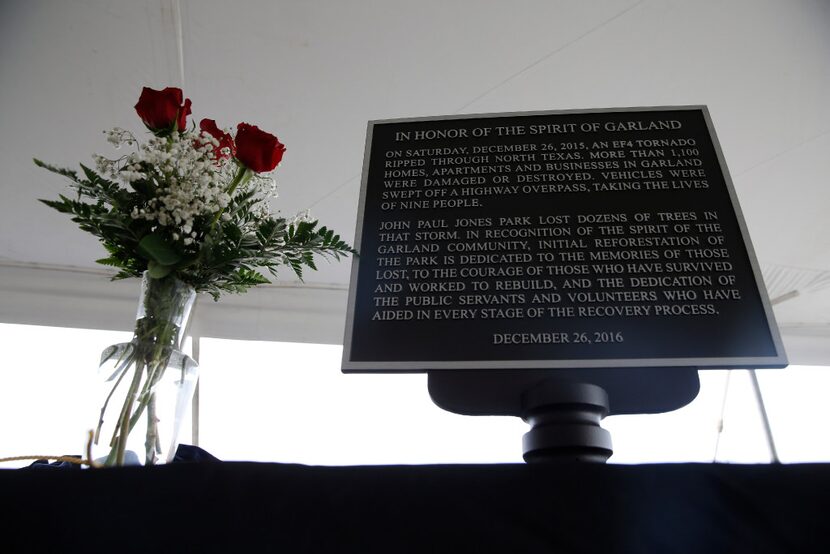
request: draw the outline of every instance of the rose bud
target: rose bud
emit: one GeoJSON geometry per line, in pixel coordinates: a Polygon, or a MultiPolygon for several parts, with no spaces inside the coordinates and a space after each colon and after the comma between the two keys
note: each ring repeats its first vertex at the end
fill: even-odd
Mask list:
{"type": "Polygon", "coordinates": [[[186,118],[191,112],[191,99],[183,99],[182,89],[170,87],[160,91],[144,87],[135,108],[139,116],[147,127],[154,133],[170,131],[176,128],[182,132],[186,127],[186,118]]]}
{"type": "Polygon", "coordinates": [[[261,130],[256,126],[245,123],[240,123],[237,128],[236,141],[236,159],[253,172],[260,173],[271,171],[280,163],[286,148],[275,136],[261,130]]]}
{"type": "Polygon", "coordinates": [[[209,134],[217,140],[220,144],[214,150],[217,160],[226,158],[235,155],[236,149],[231,135],[218,128],[216,124],[215,120],[204,118],[200,123],[200,130],[205,133],[209,134]],[[226,147],[229,151],[223,151],[226,147]]]}

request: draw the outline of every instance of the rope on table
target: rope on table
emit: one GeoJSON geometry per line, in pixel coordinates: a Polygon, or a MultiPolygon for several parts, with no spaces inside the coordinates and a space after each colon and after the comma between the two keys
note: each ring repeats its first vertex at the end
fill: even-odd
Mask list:
{"type": "Polygon", "coordinates": [[[8,462],[26,460],[53,460],[61,462],[67,462],[79,465],[92,465],[89,460],[85,460],[75,456],[62,456],[40,455],[27,455],[23,456],[17,456],[0,458],[0,462],[8,462]]]}
{"type": "Polygon", "coordinates": [[[0,463],[25,460],[54,460],[60,462],[66,462],[78,465],[87,465],[91,467],[103,467],[92,459],[91,451],[93,438],[93,433],[90,429],[86,446],[86,459],[76,456],[68,456],[64,455],[60,456],[46,455],[30,455],[16,456],[0,458],[0,463]]]}

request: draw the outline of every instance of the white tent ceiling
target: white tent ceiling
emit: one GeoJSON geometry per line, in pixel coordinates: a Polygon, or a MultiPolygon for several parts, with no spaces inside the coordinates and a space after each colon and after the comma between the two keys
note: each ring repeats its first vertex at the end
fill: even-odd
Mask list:
{"type": "MultiPolygon", "coordinates": [[[[830,206],[830,2],[819,0],[606,0],[422,1],[178,0],[4,0],[0,5],[0,188],[0,321],[123,328],[130,324],[119,303],[133,305],[136,285],[108,284],[105,270],[94,268],[101,247],[66,219],[35,201],[57,195],[63,183],[30,163],[33,156],[71,167],[109,149],[100,131],[116,126],[142,130],[132,108],[142,87],[180,86],[193,101],[194,118],[212,117],[225,127],[247,120],[277,134],[289,149],[277,174],[283,214],[307,210],[349,239],[353,239],[366,124],[374,119],[466,113],[662,105],[708,104],[772,298],[788,298],[774,308],[792,362],[830,364],[830,241],[824,215],[830,206]]],[[[350,266],[324,264],[302,284],[287,282],[201,309],[202,332],[219,336],[336,342],[341,341],[350,266]]]]}

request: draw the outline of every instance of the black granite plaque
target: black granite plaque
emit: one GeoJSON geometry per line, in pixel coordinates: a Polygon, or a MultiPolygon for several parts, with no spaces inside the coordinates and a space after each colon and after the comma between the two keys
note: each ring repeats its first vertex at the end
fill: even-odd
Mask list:
{"type": "Polygon", "coordinates": [[[353,266],[343,360],[343,371],[413,371],[445,369],[686,366],[691,367],[781,367],[787,362],[729,176],[705,106],[458,116],[371,122],[369,126],[356,240],[360,254],[353,266]]]}

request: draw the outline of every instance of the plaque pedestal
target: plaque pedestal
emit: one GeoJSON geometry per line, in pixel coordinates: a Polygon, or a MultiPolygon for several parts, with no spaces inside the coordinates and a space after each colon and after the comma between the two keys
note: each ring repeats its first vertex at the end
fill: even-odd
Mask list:
{"type": "Polygon", "coordinates": [[[606,415],[661,413],[675,410],[691,402],[700,390],[697,369],[692,367],[641,367],[637,368],[593,368],[571,369],[430,371],[428,381],[429,394],[436,405],[448,411],[464,415],[505,415],[522,417],[532,428],[523,438],[523,456],[526,462],[605,462],[612,454],[610,434],[599,425],[606,415]]]}
{"type": "Polygon", "coordinates": [[[531,430],[523,436],[523,458],[527,463],[542,462],[591,462],[604,463],[612,454],[611,434],[600,426],[601,420],[608,414],[609,408],[608,396],[604,389],[596,385],[585,383],[547,380],[526,391],[522,400],[525,411],[522,418],[531,425],[531,430]]]}

